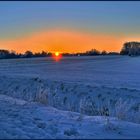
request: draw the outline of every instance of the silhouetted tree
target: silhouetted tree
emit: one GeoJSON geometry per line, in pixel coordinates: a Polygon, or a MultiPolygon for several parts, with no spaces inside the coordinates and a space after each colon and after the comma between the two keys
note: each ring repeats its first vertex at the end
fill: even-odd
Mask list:
{"type": "Polygon", "coordinates": [[[119,55],[121,53],[115,52],[109,52],[108,55],[119,55]]]}
{"type": "Polygon", "coordinates": [[[24,57],[30,58],[28,57],[33,57],[33,53],[30,51],[26,51],[24,55],[26,56],[24,57]]]}
{"type": "Polygon", "coordinates": [[[7,50],[0,50],[0,58],[9,58],[10,56],[10,52],[7,50]]]}
{"type": "Polygon", "coordinates": [[[94,49],[91,50],[86,52],[88,55],[100,55],[100,52],[98,50],[94,49]]]}
{"type": "Polygon", "coordinates": [[[134,56],[140,55],[140,42],[127,42],[125,43],[124,43],[123,47],[120,52],[121,55],[125,55],[134,56]]]}
{"type": "Polygon", "coordinates": [[[123,47],[121,51],[120,52],[121,55],[128,55],[129,53],[129,49],[130,51],[131,46],[130,42],[127,42],[123,44],[123,47]]]}
{"type": "Polygon", "coordinates": [[[42,51],[41,54],[42,58],[43,57],[47,56],[48,53],[44,51],[42,51]]]}
{"type": "Polygon", "coordinates": [[[41,53],[39,52],[37,53],[36,54],[35,52],[34,57],[40,57],[41,55],[41,53]]]}
{"type": "Polygon", "coordinates": [[[101,53],[101,55],[107,55],[107,53],[104,49],[101,53]]]}

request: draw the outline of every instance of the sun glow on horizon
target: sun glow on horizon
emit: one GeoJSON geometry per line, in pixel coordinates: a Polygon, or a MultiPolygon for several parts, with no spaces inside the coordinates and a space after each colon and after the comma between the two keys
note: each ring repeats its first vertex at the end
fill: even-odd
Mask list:
{"type": "Polygon", "coordinates": [[[55,30],[42,31],[34,33],[28,36],[20,37],[22,38],[10,39],[4,40],[0,39],[0,50],[1,49],[13,50],[19,53],[23,53],[28,50],[29,50],[29,46],[32,52],[39,52],[42,50],[46,51],[51,52],[53,53],[55,57],[57,57],[63,53],[71,53],[84,52],[92,49],[96,49],[100,51],[106,50],[107,51],[115,51],[119,52],[122,46],[125,41],[131,40],[135,37],[131,38],[131,36],[128,40],[128,37],[121,36],[119,37],[101,34],[93,33],[86,33],[78,31],[61,30],[57,29],[59,30],[53,29],[55,30]],[[1,46],[4,46],[3,49],[1,46]]]}
{"type": "Polygon", "coordinates": [[[59,52],[55,52],[55,55],[56,57],[60,55],[60,53],[59,52]]]}

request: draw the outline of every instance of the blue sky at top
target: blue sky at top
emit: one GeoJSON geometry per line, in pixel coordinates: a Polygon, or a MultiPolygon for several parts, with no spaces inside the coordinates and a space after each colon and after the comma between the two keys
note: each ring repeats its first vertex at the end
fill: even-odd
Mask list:
{"type": "Polygon", "coordinates": [[[82,31],[106,34],[110,34],[116,36],[124,35],[129,36],[134,35],[138,35],[140,31],[139,24],[140,26],[140,17],[139,19],[140,11],[140,2],[136,1],[132,2],[128,1],[120,2],[115,1],[109,2],[105,1],[103,2],[99,1],[93,2],[92,1],[88,2],[84,2],[76,1],[78,2],[67,1],[55,2],[57,1],[50,2],[52,1],[44,2],[34,1],[26,2],[22,1],[16,2],[8,2],[0,1],[0,39],[12,38],[24,35],[35,32],[41,30],[45,30],[57,28],[78,30],[82,31]]]}

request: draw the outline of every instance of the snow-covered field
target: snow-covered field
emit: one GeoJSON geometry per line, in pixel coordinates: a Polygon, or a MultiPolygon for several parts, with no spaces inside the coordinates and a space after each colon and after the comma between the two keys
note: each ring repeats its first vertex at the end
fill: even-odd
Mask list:
{"type": "Polygon", "coordinates": [[[52,58],[36,58],[22,59],[0,60],[0,107],[0,138],[140,138],[140,57],[114,56],[94,56],[90,57],[67,57],[56,63],[52,58]]]}

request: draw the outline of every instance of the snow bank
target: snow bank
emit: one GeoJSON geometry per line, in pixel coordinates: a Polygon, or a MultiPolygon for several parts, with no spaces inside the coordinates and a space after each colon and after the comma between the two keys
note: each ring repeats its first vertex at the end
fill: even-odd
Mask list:
{"type": "Polygon", "coordinates": [[[82,115],[79,113],[67,111],[61,111],[55,108],[51,107],[47,107],[43,105],[37,103],[29,102],[31,103],[21,100],[20,100],[6,96],[0,95],[0,131],[0,138],[3,139],[59,139],[85,139],[83,138],[90,139],[96,138],[111,139],[115,138],[118,139],[134,139],[134,138],[138,139],[140,136],[139,129],[140,131],[140,125],[138,124],[127,122],[121,121],[115,118],[108,117],[94,116],[90,116],[82,115]]]}
{"type": "Polygon", "coordinates": [[[21,77],[15,78],[8,76],[9,77],[3,76],[1,76],[0,79],[2,81],[0,85],[0,94],[7,95],[28,101],[30,101],[39,102],[49,106],[52,106],[58,109],[79,112],[82,114],[91,115],[93,116],[97,115],[106,116],[115,116],[123,120],[125,120],[140,123],[140,117],[139,119],[140,113],[140,92],[139,90],[124,88],[111,88],[103,86],[99,87],[94,86],[75,83],[61,82],[54,81],[54,82],[36,77],[34,78],[25,78],[21,77]]]}

